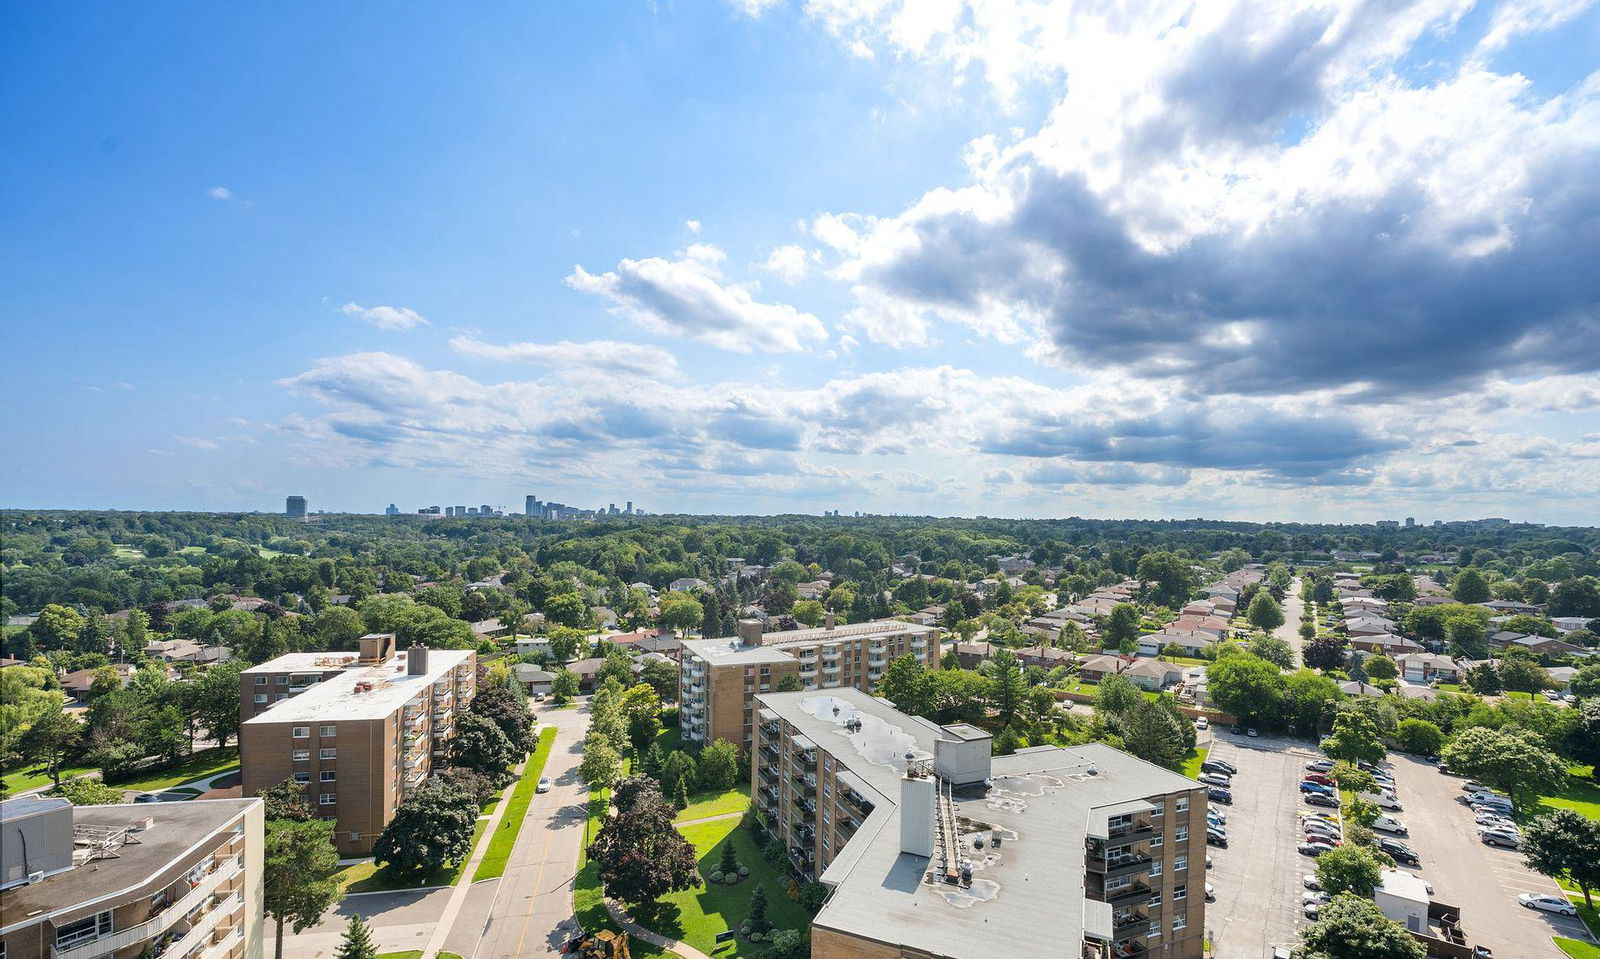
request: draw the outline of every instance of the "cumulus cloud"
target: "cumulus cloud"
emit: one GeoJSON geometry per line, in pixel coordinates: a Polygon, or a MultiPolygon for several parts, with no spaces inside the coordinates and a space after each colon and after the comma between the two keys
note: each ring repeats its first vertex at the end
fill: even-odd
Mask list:
{"type": "Polygon", "coordinates": [[[805,277],[810,267],[811,256],[804,247],[796,244],[790,244],[777,247],[772,250],[762,268],[767,272],[792,285],[797,283],[805,277]]]}
{"type": "Polygon", "coordinates": [[[497,344],[466,336],[457,336],[449,341],[451,349],[460,354],[479,359],[516,362],[576,373],[594,373],[655,378],[675,375],[678,371],[676,357],[668,350],[655,346],[605,340],[582,342],[563,341],[552,343],[525,342],[497,344]]]}
{"type": "Polygon", "coordinates": [[[615,270],[595,275],[578,266],[566,281],[574,289],[612,302],[613,312],[657,333],[687,336],[733,352],[793,353],[805,351],[827,340],[827,332],[818,318],[787,304],[757,302],[748,288],[726,282],[720,273],[725,254],[712,244],[695,244],[676,260],[653,257],[640,260],[623,259],[615,270]]]}
{"type": "MultiPolygon", "coordinates": [[[[1136,8],[1015,2],[930,4],[885,0],[871,5],[812,3],[807,10],[841,38],[963,70],[979,68],[1002,95],[1029,76],[1061,77],[1065,88],[1040,130],[1005,147],[988,139],[968,150],[972,181],[930,191],[899,213],[834,214],[814,220],[812,232],[844,258],[835,271],[857,298],[841,325],[888,346],[926,345],[939,323],[955,323],[1003,342],[1034,341],[1030,354],[1070,368],[1113,369],[1178,382],[1197,393],[1282,395],[1333,389],[1364,397],[1461,393],[1493,378],[1600,370],[1600,248],[1600,178],[1600,74],[1556,95],[1539,95],[1521,76],[1497,74],[1468,58],[1437,82],[1415,83],[1401,71],[1419,38],[1457,28],[1467,1],[1146,3],[1136,8]]],[[[1574,4],[1514,0],[1496,7],[1490,36],[1544,29],[1572,16],[1574,4]]]]}
{"type": "Polygon", "coordinates": [[[351,301],[339,308],[344,315],[358,319],[380,329],[395,331],[409,330],[419,326],[428,325],[428,320],[409,308],[386,306],[364,307],[351,301]]]}
{"type": "Polygon", "coordinates": [[[195,449],[208,450],[215,450],[220,448],[220,444],[212,440],[195,436],[178,435],[173,438],[179,443],[195,449]]]}
{"type": "Polygon", "coordinates": [[[219,186],[211,187],[207,192],[207,196],[213,199],[226,201],[236,199],[235,195],[227,187],[219,186]]]}

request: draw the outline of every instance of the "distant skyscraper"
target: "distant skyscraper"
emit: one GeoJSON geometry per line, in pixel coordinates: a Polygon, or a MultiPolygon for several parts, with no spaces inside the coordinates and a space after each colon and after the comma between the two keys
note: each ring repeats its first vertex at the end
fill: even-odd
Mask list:
{"type": "Polygon", "coordinates": [[[539,502],[535,494],[528,494],[525,499],[525,515],[530,516],[538,515],[538,510],[539,502]]]}
{"type": "Polygon", "coordinates": [[[478,510],[478,515],[487,516],[493,515],[494,510],[489,504],[482,504],[478,510]]]}
{"type": "Polygon", "coordinates": [[[1415,518],[1407,516],[1404,522],[1405,527],[1410,528],[1415,526],[1415,518]]]}
{"type": "Polygon", "coordinates": [[[627,515],[633,515],[634,511],[633,502],[631,501],[627,501],[625,511],[627,515]]]}
{"type": "Polygon", "coordinates": [[[398,515],[399,511],[395,503],[390,503],[385,511],[385,515],[390,516],[398,515]]]}
{"type": "Polygon", "coordinates": [[[307,512],[307,501],[304,496],[293,495],[286,497],[286,513],[289,518],[294,519],[305,519],[307,512]]]}
{"type": "Polygon", "coordinates": [[[467,507],[458,504],[455,508],[455,515],[458,517],[468,516],[467,507]]]}

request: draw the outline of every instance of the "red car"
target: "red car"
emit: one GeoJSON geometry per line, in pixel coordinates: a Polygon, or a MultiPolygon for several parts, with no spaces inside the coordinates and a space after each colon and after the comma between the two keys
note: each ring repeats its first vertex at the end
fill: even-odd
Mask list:
{"type": "Polygon", "coordinates": [[[1320,783],[1326,785],[1335,785],[1334,781],[1326,775],[1319,773],[1308,773],[1303,776],[1303,781],[1320,783]]]}

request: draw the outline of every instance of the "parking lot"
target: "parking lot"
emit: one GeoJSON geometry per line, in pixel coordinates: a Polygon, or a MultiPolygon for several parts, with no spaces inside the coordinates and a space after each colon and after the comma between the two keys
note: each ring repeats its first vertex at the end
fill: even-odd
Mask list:
{"type": "Polygon", "coordinates": [[[1555,935],[1587,939],[1581,920],[1525,909],[1515,899],[1524,891],[1565,896],[1553,881],[1529,870],[1517,851],[1487,846],[1478,841],[1473,814],[1456,799],[1462,795],[1459,778],[1439,774],[1436,766],[1405,755],[1392,754],[1389,763],[1404,810],[1400,815],[1411,831],[1407,841],[1418,853],[1423,863],[1418,872],[1435,885],[1434,900],[1459,907],[1463,929],[1471,942],[1488,946],[1499,957],[1563,957],[1550,938],[1555,935]]]}
{"type": "Polygon", "coordinates": [[[1222,732],[1213,736],[1208,757],[1229,761],[1239,768],[1232,790],[1233,806],[1217,806],[1228,815],[1228,849],[1208,848],[1214,862],[1207,878],[1216,889],[1216,901],[1207,907],[1208,932],[1218,957],[1225,959],[1250,959],[1271,954],[1271,946],[1295,944],[1306,921],[1302,913],[1300,876],[1314,869],[1314,861],[1298,854],[1297,817],[1302,807],[1298,785],[1303,764],[1321,755],[1302,742],[1269,738],[1249,739],[1222,732]]]}
{"type": "MultiPolygon", "coordinates": [[[[1305,762],[1323,757],[1317,749],[1297,740],[1240,737],[1224,731],[1211,736],[1209,757],[1230,762],[1240,769],[1232,784],[1233,806],[1217,806],[1227,814],[1229,849],[1208,848],[1214,862],[1207,879],[1215,887],[1216,901],[1207,907],[1207,929],[1219,959],[1246,959],[1269,954],[1272,946],[1295,944],[1307,921],[1302,913],[1300,877],[1315,870],[1315,861],[1298,853],[1298,814],[1305,809],[1298,786],[1305,762]]],[[[1458,906],[1469,941],[1490,947],[1498,959],[1562,959],[1551,936],[1587,937],[1579,919],[1528,910],[1516,903],[1517,894],[1528,892],[1562,894],[1552,881],[1529,870],[1516,851],[1484,846],[1478,839],[1472,814],[1458,801],[1461,779],[1439,774],[1434,765],[1396,754],[1389,763],[1404,811],[1392,814],[1407,825],[1410,835],[1401,840],[1418,852],[1421,866],[1404,867],[1434,884],[1433,900],[1458,906]]]]}

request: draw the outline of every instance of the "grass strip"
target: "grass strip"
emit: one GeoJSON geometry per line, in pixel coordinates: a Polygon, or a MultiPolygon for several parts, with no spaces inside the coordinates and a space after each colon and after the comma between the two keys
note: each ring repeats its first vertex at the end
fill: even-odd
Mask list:
{"type": "Polygon", "coordinates": [[[496,832],[473,877],[473,882],[499,877],[503,874],[524,820],[525,815],[552,748],[556,733],[555,727],[548,727],[541,731],[538,744],[526,765],[522,776],[509,799],[496,832]]]}

